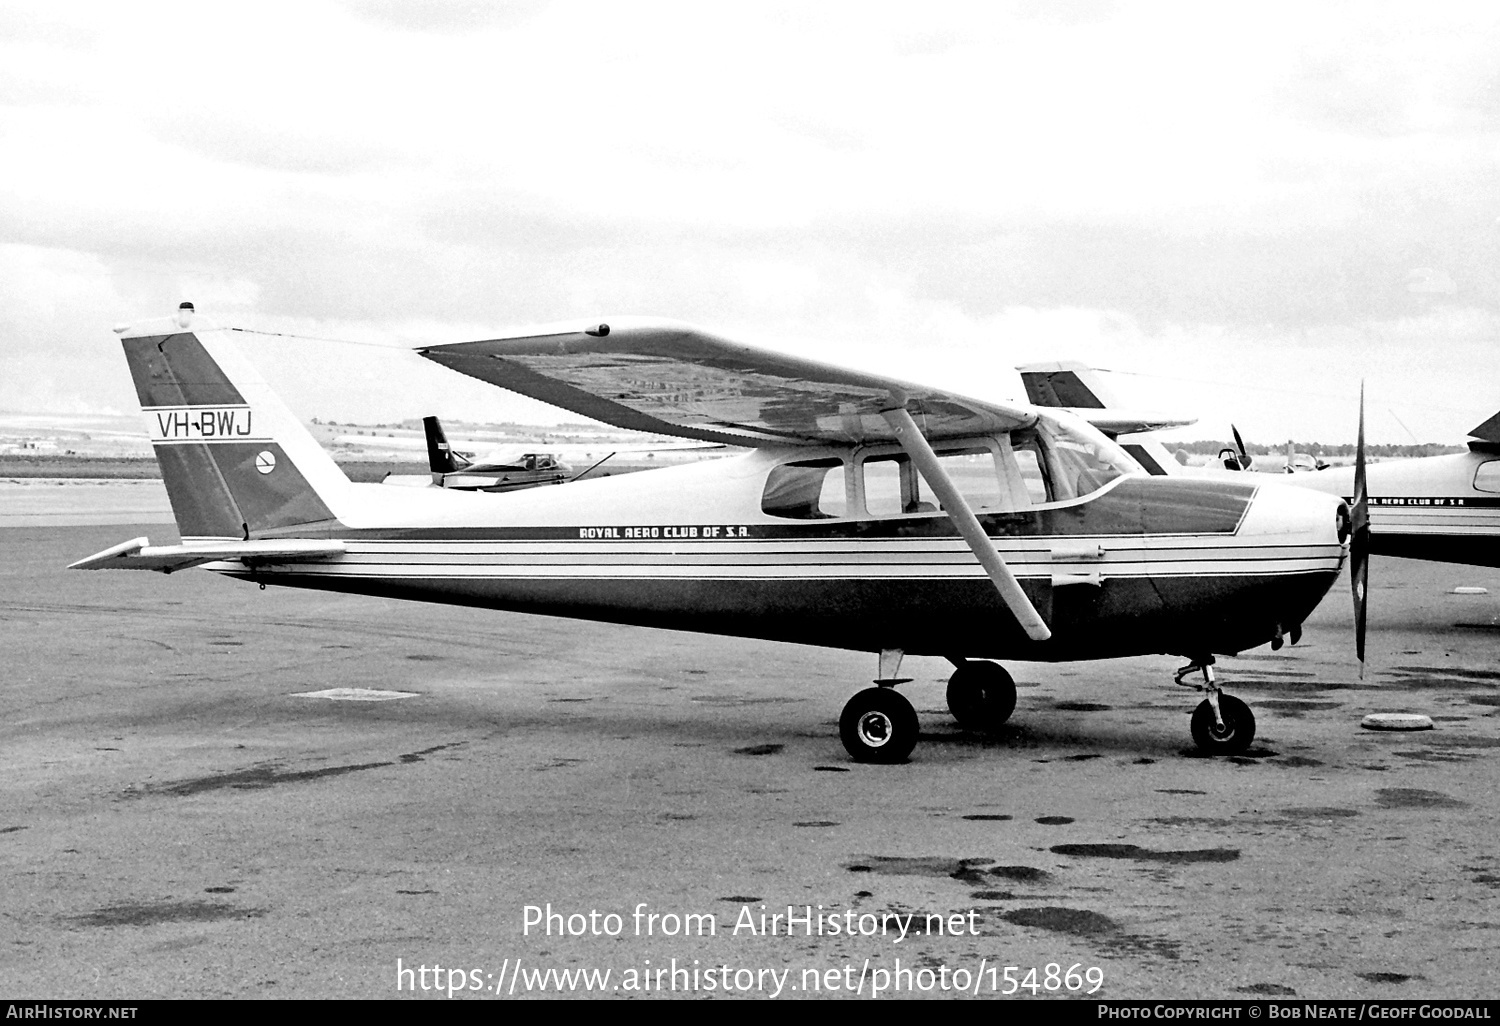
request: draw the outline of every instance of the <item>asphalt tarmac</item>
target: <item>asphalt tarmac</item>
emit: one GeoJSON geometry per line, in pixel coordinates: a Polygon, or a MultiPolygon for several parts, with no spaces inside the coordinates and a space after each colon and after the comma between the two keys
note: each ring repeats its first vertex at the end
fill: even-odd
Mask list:
{"type": "Polygon", "coordinates": [[[0,727],[0,993],[13,998],[344,997],[506,998],[588,988],[537,972],[609,969],[592,987],[612,996],[871,996],[989,995],[1019,986],[1019,996],[1464,998],[1500,995],[1500,858],[1495,849],[1500,771],[1500,571],[1375,559],[1369,671],[1359,680],[1344,582],[1312,619],[1300,646],[1220,660],[1225,687],[1255,709],[1260,735],[1244,758],[1200,758],[1190,743],[1187,718],[1200,696],[1171,685],[1172,657],[1057,665],[1013,664],[1021,701],[1004,735],[990,740],[960,733],[944,709],[945,662],[906,661],[925,736],[907,765],[854,765],[836,736],[841,705],[877,672],[873,655],[251,586],[206,573],[64,572],[66,563],[140,533],[170,542],[170,527],[7,527],[0,531],[0,655],[6,712],[0,727]],[[1435,731],[1376,734],[1358,725],[1374,711],[1426,712],[1435,731]],[[300,696],[336,687],[410,692],[411,697],[365,702],[300,696]]]}

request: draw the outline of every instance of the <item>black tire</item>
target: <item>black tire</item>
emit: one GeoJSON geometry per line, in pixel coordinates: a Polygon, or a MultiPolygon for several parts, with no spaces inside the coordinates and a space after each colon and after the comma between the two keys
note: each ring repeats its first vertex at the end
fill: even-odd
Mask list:
{"type": "Polygon", "coordinates": [[[1015,709],[1017,698],[1015,683],[1010,674],[999,664],[985,661],[969,661],[958,668],[948,681],[947,700],[950,711],[963,729],[979,732],[996,732],[1007,721],[1015,709]]]}
{"type": "Polygon", "coordinates": [[[906,761],[915,746],[920,730],[918,718],[910,702],[892,689],[875,687],[857,693],[845,706],[840,719],[840,734],[843,745],[856,762],[892,764],[906,761]]]}
{"type": "Polygon", "coordinates": [[[1250,708],[1242,701],[1229,695],[1219,694],[1219,710],[1224,723],[1222,728],[1216,723],[1211,704],[1205,699],[1192,714],[1191,733],[1198,747],[1206,753],[1216,755],[1237,755],[1247,750],[1253,741],[1256,730],[1255,718],[1250,708]]]}

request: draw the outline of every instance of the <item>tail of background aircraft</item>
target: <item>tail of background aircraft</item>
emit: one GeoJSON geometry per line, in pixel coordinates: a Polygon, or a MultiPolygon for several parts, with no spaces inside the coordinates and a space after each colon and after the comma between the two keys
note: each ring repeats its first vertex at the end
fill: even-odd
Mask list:
{"type": "Polygon", "coordinates": [[[1107,409],[1120,406],[1116,398],[1102,381],[1097,371],[1081,363],[1071,362],[1029,364],[1018,368],[1030,402],[1037,406],[1082,409],[1107,409]]]}
{"type": "Polygon", "coordinates": [[[119,330],[179,531],[184,540],[318,537],[320,527],[333,527],[347,502],[349,480],[237,349],[228,332],[196,319],[190,304],[184,304],[177,317],[145,322],[119,330]]]}
{"type": "MultiPolygon", "coordinates": [[[[1075,362],[1055,362],[1026,365],[1018,368],[1030,403],[1039,406],[1071,409],[1087,416],[1087,411],[1118,410],[1122,406],[1102,380],[1098,371],[1084,364],[1075,362]]],[[[1122,446],[1145,470],[1154,475],[1170,475],[1177,472],[1181,464],[1164,446],[1149,435],[1111,431],[1095,417],[1088,417],[1122,446]]]]}
{"type": "Polygon", "coordinates": [[[454,452],[447,440],[438,417],[429,415],[423,419],[428,451],[430,471],[434,476],[434,483],[441,483],[440,475],[455,473],[471,465],[471,461],[454,452]]]}

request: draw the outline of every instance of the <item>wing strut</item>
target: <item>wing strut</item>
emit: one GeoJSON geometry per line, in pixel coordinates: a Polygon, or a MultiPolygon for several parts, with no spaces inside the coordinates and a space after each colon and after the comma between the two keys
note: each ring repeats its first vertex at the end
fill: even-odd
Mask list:
{"type": "Polygon", "coordinates": [[[982,528],[969,505],[944,471],[935,453],[905,408],[895,408],[883,412],[883,416],[954,524],[987,573],[1004,603],[1030,638],[1036,641],[1049,640],[1051,632],[982,528]]]}

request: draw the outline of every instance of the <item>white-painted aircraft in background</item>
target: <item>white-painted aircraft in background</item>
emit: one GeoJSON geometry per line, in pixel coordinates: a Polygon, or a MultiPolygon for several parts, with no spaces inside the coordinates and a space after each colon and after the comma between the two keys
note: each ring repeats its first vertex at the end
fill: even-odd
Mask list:
{"type": "Polygon", "coordinates": [[[183,540],[167,547],[136,538],[73,564],[78,568],[207,569],[243,580],[844,648],[878,654],[877,686],[856,693],[840,716],[841,741],[857,761],[903,762],[920,729],[914,707],[896,690],[904,654],[947,657],[956,667],[947,688],[949,709],[966,729],[994,730],[1009,717],[1017,700],[1013,680],[992,658],[1062,662],[1167,652],[1190,660],[1175,676],[1207,694],[1192,716],[1192,737],[1209,753],[1243,752],[1255,732],[1246,704],[1219,691],[1213,655],[1237,653],[1293,634],[1337,578],[1349,547],[1350,510],[1335,497],[1232,480],[1151,477],[1097,429],[1069,414],[1025,404],[994,402],[732,343],[693,328],[656,321],[582,325],[547,334],[427,347],[419,354],[444,366],[614,426],[751,449],[729,458],[501,494],[351,483],[237,351],[231,331],[213,328],[186,306],[176,316],[119,329],[183,540]]]}
{"type": "MultiPolygon", "coordinates": [[[[499,492],[564,483],[592,474],[609,475],[613,469],[602,469],[617,455],[629,460],[675,459],[685,455],[696,460],[710,454],[723,455],[727,447],[719,444],[674,442],[649,444],[624,444],[605,440],[584,448],[575,443],[556,451],[493,451],[481,457],[450,443],[438,417],[424,417],[424,439],[401,436],[337,436],[334,443],[385,452],[425,449],[429,465],[428,475],[386,474],[380,484],[410,487],[433,486],[463,490],[499,492]],[[567,452],[588,462],[579,472],[564,459],[567,452]]],[[[643,469],[632,464],[628,470],[643,469]]]]}
{"type": "Polygon", "coordinates": [[[438,416],[428,416],[423,419],[426,449],[430,471],[428,475],[405,475],[389,474],[380,482],[387,485],[428,486],[474,491],[503,492],[541,486],[563,484],[574,477],[574,469],[552,453],[530,452],[509,456],[492,455],[476,460],[471,453],[460,452],[449,443],[438,416]]]}
{"type": "MultiPolygon", "coordinates": [[[[1364,471],[1368,493],[1370,553],[1470,565],[1500,566],[1500,412],[1473,429],[1466,453],[1367,463],[1364,471]]],[[[1063,397],[1069,406],[1106,410],[1118,405],[1095,371],[1080,363],[1032,364],[1019,368],[1029,399],[1039,405],[1059,405],[1063,397]]],[[[1352,500],[1356,493],[1356,466],[1318,468],[1315,461],[1298,466],[1298,453],[1288,456],[1294,472],[1280,479],[1286,483],[1352,500]]],[[[1218,468],[1182,468],[1150,434],[1121,435],[1117,440],[1154,474],[1219,474],[1218,468]]],[[[1236,432],[1236,443],[1242,455],[1245,449],[1236,432]]]]}
{"type": "MultiPolygon", "coordinates": [[[[1500,566],[1500,412],[1472,430],[1467,452],[1373,463],[1366,468],[1371,553],[1418,559],[1492,567],[1500,566]]],[[[1313,473],[1295,475],[1291,480],[1297,485],[1337,496],[1353,496],[1356,488],[1354,467],[1333,467],[1313,473]]]]}

